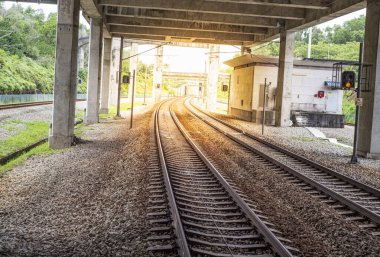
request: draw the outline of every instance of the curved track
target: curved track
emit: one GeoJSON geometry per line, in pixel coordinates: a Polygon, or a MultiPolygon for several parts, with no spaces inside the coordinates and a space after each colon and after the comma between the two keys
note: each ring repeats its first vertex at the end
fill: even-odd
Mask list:
{"type": "Polygon", "coordinates": [[[284,244],[290,241],[280,237],[280,232],[274,229],[274,225],[266,222],[266,218],[240,191],[220,174],[190,138],[171,109],[172,102],[165,102],[155,111],[155,131],[161,167],[177,242],[180,256],[218,256],[222,257],[239,256],[255,256],[259,257],[280,256],[291,256],[298,251],[284,244]]]}
{"type": "Polygon", "coordinates": [[[275,165],[274,171],[279,173],[294,183],[300,186],[315,198],[319,198],[325,203],[329,204],[348,220],[357,221],[360,227],[370,230],[373,235],[380,235],[380,191],[374,188],[354,180],[338,172],[321,165],[313,161],[266,141],[252,134],[250,134],[230,124],[207,113],[194,105],[187,99],[185,103],[186,107],[193,115],[250,151],[258,158],[263,159],[271,165],[275,165]],[[277,168],[281,168],[280,172],[277,168]]]}

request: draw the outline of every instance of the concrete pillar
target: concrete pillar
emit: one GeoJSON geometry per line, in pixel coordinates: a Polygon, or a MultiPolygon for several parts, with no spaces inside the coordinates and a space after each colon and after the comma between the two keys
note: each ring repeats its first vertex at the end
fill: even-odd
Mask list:
{"type": "Polygon", "coordinates": [[[156,102],[160,101],[161,97],[162,84],[163,78],[163,50],[164,52],[163,46],[156,48],[156,61],[154,65],[153,78],[153,82],[152,99],[156,102]]]}
{"type": "Polygon", "coordinates": [[[77,86],[77,65],[78,43],[79,16],[80,6],[80,0],[67,0],[65,1],[58,1],[58,12],[57,27],[56,50],[55,69],[54,92],[54,99],[52,124],[49,136],[49,146],[54,149],[58,149],[70,147],[73,141],[74,135],[75,109],[77,86]]]}
{"type": "Polygon", "coordinates": [[[78,59],[78,69],[83,69],[84,67],[84,61],[85,55],[84,46],[80,46],[82,47],[79,47],[78,52],[79,50],[78,59]]]}
{"type": "Polygon", "coordinates": [[[280,46],[278,75],[278,79],[276,97],[276,117],[275,122],[276,126],[291,126],[292,124],[290,115],[291,109],[292,87],[293,60],[294,42],[294,32],[280,31],[280,46]]]}
{"type": "Polygon", "coordinates": [[[89,57],[88,71],[87,90],[87,105],[85,119],[85,124],[93,124],[99,122],[99,109],[100,87],[101,74],[100,69],[100,62],[102,43],[102,19],[98,18],[91,18],[90,42],[89,57]]]}
{"type": "Polygon", "coordinates": [[[363,103],[363,107],[361,108],[360,117],[358,145],[358,154],[365,157],[380,159],[380,32],[380,2],[377,0],[368,0],[367,3],[366,26],[364,48],[364,64],[368,64],[371,65],[372,80],[370,82],[371,92],[362,92],[363,103]]]}
{"type": "Polygon", "coordinates": [[[111,53],[110,74],[110,95],[109,102],[111,106],[115,106],[117,105],[118,89],[118,78],[119,66],[120,46],[120,38],[112,38],[112,49],[111,53]]]}
{"type": "Polygon", "coordinates": [[[109,105],[110,87],[109,89],[110,83],[110,75],[111,55],[112,39],[110,38],[104,38],[103,43],[103,58],[102,69],[101,98],[100,113],[107,114],[108,114],[109,110],[109,105]]]}
{"type": "Polygon", "coordinates": [[[128,101],[131,102],[132,100],[133,73],[134,69],[136,72],[136,78],[137,76],[137,72],[138,58],[137,53],[138,55],[138,44],[136,43],[131,43],[131,47],[130,56],[134,56],[129,59],[130,64],[129,68],[130,74],[130,84],[128,88],[128,101]]]}
{"type": "Polygon", "coordinates": [[[209,50],[210,51],[209,56],[209,63],[208,78],[206,90],[206,109],[211,110],[209,111],[214,111],[216,110],[217,98],[218,80],[219,66],[219,58],[220,46],[218,45],[210,45],[209,50]]]}

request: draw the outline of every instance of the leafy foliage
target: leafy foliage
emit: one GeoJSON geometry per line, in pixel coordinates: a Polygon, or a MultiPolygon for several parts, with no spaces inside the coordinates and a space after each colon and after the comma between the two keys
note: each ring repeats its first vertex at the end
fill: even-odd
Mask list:
{"type": "MultiPolygon", "coordinates": [[[[317,27],[312,27],[312,49],[311,58],[319,59],[348,60],[356,61],[359,54],[359,43],[364,41],[365,21],[365,16],[360,16],[360,17],[347,21],[341,25],[336,25],[332,27],[328,27],[323,30],[317,27]]],[[[295,57],[303,58],[307,57],[308,41],[309,33],[307,29],[296,33],[295,36],[296,44],[294,52],[295,57]]],[[[279,41],[273,41],[253,51],[257,54],[269,56],[279,56],[279,41]]]]}
{"type": "Polygon", "coordinates": [[[0,48],[0,62],[1,66],[0,71],[0,93],[4,94],[11,93],[18,93],[25,92],[23,93],[40,92],[45,93],[52,92],[54,73],[53,67],[45,67],[39,64],[28,57],[20,57],[16,55],[11,55],[0,48]]]}
{"type": "MultiPolygon", "coordinates": [[[[140,96],[144,94],[145,87],[146,85],[146,94],[150,94],[152,92],[153,84],[153,65],[148,65],[144,63],[139,60],[137,65],[136,76],[136,89],[135,94],[140,96]]],[[[130,64],[129,59],[123,61],[122,71],[122,76],[126,76],[130,75],[131,79],[129,80],[132,82],[133,71],[132,70],[129,74],[130,64]]],[[[122,83],[122,92],[123,94],[127,94],[130,86],[133,86],[130,84],[126,83],[122,83]]],[[[124,52],[123,56],[130,56],[130,50],[124,50],[124,52]]]]}
{"type": "MultiPolygon", "coordinates": [[[[53,90],[56,31],[56,26],[57,14],[53,13],[46,17],[42,10],[35,10],[31,8],[24,8],[20,5],[16,4],[6,10],[0,2],[0,94],[23,93],[32,93],[36,92],[43,93],[51,93],[53,90]]],[[[80,93],[86,92],[86,84],[87,76],[84,68],[78,72],[81,82],[78,86],[80,93]]],[[[84,36],[88,35],[88,31],[82,26],[80,28],[80,36],[84,36]]]]}

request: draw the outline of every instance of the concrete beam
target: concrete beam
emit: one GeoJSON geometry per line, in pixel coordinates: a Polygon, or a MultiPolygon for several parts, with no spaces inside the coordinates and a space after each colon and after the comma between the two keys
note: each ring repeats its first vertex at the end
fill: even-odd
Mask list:
{"type": "Polygon", "coordinates": [[[280,45],[279,62],[277,86],[276,99],[276,107],[275,122],[276,126],[290,126],[291,124],[290,114],[291,110],[292,90],[293,57],[294,46],[295,44],[294,36],[294,32],[291,32],[283,30],[280,37],[280,45]]]}
{"type": "Polygon", "coordinates": [[[269,6],[245,4],[237,3],[239,4],[231,3],[218,4],[214,2],[206,2],[202,0],[98,0],[99,5],[126,7],[149,9],[151,9],[181,11],[187,12],[188,11],[192,11],[204,13],[221,14],[235,14],[243,16],[266,17],[270,18],[289,19],[302,20],[305,16],[305,9],[287,7],[269,6]]]}
{"type": "Polygon", "coordinates": [[[107,23],[111,25],[134,26],[138,27],[161,28],[179,29],[182,30],[184,29],[189,30],[203,31],[216,32],[225,32],[241,34],[265,34],[269,31],[264,28],[239,26],[220,24],[211,24],[199,22],[187,21],[173,21],[152,19],[148,18],[134,17],[129,17],[115,16],[107,15],[107,23]]]}
{"type": "Polygon", "coordinates": [[[96,4],[94,0],[80,0],[81,6],[84,13],[91,18],[102,18],[102,12],[100,7],[96,4]]]}
{"type": "Polygon", "coordinates": [[[99,122],[99,109],[100,87],[101,78],[100,65],[101,61],[100,60],[102,51],[101,50],[102,46],[101,42],[102,36],[102,19],[92,18],[91,20],[90,41],[88,73],[87,88],[87,105],[84,123],[87,124],[93,124],[99,122]]]}
{"type": "Polygon", "coordinates": [[[112,40],[109,38],[104,38],[103,41],[103,52],[102,57],[103,55],[102,70],[102,81],[101,86],[102,84],[101,90],[100,113],[107,114],[109,113],[109,107],[110,85],[110,70],[111,62],[112,40]]]}
{"type": "Polygon", "coordinates": [[[77,60],[78,42],[79,20],[79,13],[80,9],[79,0],[68,0],[59,2],[58,9],[57,31],[61,32],[57,34],[56,45],[55,71],[53,112],[52,125],[49,137],[49,146],[54,149],[58,149],[70,147],[73,141],[74,137],[75,109],[77,88],[77,60]]]}
{"type": "MultiPolygon", "coordinates": [[[[174,46],[184,47],[201,48],[208,48],[210,47],[206,44],[202,43],[194,43],[176,42],[170,42],[171,43],[167,45],[174,46]]],[[[125,41],[127,43],[136,43],[140,45],[144,45],[148,44],[157,45],[164,43],[164,42],[159,42],[159,43],[155,41],[134,39],[127,38],[125,41]]],[[[169,42],[165,42],[167,43],[169,43],[169,42]]]]}
{"type": "Polygon", "coordinates": [[[57,0],[6,0],[10,2],[25,3],[31,3],[48,4],[57,4],[57,0]]]}
{"type": "Polygon", "coordinates": [[[192,12],[189,11],[185,12],[181,12],[169,10],[160,10],[140,9],[137,14],[130,8],[124,8],[108,7],[106,10],[107,14],[117,15],[124,17],[137,18],[139,17],[144,18],[148,18],[158,20],[181,21],[195,22],[194,21],[212,24],[223,24],[228,25],[247,26],[270,28],[278,28],[278,19],[259,17],[253,17],[237,15],[232,15],[231,13],[225,14],[216,14],[210,15],[206,13],[192,12]]]}
{"type": "MultiPolygon", "coordinates": [[[[311,27],[334,19],[353,12],[366,8],[366,0],[335,0],[328,6],[331,8],[324,10],[307,10],[305,15],[305,19],[297,21],[293,20],[287,20],[285,23],[285,29],[289,31],[297,31],[311,27]]],[[[268,42],[277,38],[280,36],[280,28],[270,28],[266,36],[260,36],[255,44],[256,45],[260,44],[264,42],[268,42]]]]}
{"type": "Polygon", "coordinates": [[[131,26],[110,25],[111,33],[122,34],[133,34],[163,36],[191,38],[205,39],[228,40],[242,41],[251,42],[255,41],[255,36],[253,35],[222,32],[218,32],[200,31],[171,29],[155,28],[147,28],[131,26]]]}
{"type": "Polygon", "coordinates": [[[368,5],[367,10],[364,49],[364,63],[371,66],[372,79],[370,82],[371,92],[362,92],[363,102],[363,106],[360,113],[359,133],[358,150],[359,155],[367,157],[380,159],[380,2],[376,0],[368,0],[368,5]]]}
{"type": "MultiPolygon", "coordinates": [[[[290,2],[287,0],[216,0],[205,0],[211,2],[235,3],[261,5],[265,5],[285,7],[305,8],[312,9],[327,9],[330,4],[331,4],[332,0],[294,0],[290,2]]],[[[33,3],[52,4],[56,4],[58,0],[7,0],[9,1],[18,2],[33,3]]]]}
{"type": "Polygon", "coordinates": [[[328,7],[332,2],[332,0],[295,0],[291,1],[287,0],[216,0],[205,0],[207,1],[214,2],[235,3],[251,4],[256,5],[267,5],[271,6],[288,7],[300,8],[313,9],[326,9],[330,8],[328,7]]]}
{"type": "Polygon", "coordinates": [[[165,41],[165,36],[151,35],[144,35],[129,33],[112,33],[112,37],[115,38],[125,37],[126,39],[131,40],[146,40],[158,44],[165,41]]]}
{"type": "Polygon", "coordinates": [[[332,2],[328,9],[316,11],[314,10],[306,10],[305,20],[295,21],[287,21],[286,28],[287,30],[291,30],[296,31],[302,29],[308,28],[334,19],[353,12],[366,8],[366,0],[337,0],[332,2]]]}
{"type": "Polygon", "coordinates": [[[181,38],[172,37],[168,36],[150,35],[145,35],[129,33],[113,33],[112,36],[116,38],[117,37],[124,37],[129,39],[130,40],[135,41],[133,40],[142,41],[148,41],[145,43],[150,44],[160,44],[164,42],[170,42],[176,44],[176,43],[195,44],[213,44],[236,45],[249,45],[253,43],[251,42],[245,42],[237,40],[227,40],[207,39],[185,38],[181,37],[181,38]]]}

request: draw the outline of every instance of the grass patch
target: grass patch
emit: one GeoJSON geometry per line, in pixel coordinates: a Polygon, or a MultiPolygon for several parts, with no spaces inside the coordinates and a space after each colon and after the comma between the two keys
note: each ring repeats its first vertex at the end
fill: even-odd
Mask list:
{"type": "Polygon", "coordinates": [[[343,102],[342,111],[345,117],[345,123],[355,124],[356,105],[355,104],[355,93],[354,95],[352,91],[344,91],[343,102]]]}
{"type": "Polygon", "coordinates": [[[7,129],[16,130],[15,135],[0,141],[0,157],[5,156],[15,151],[25,147],[34,143],[48,136],[49,122],[37,121],[26,121],[14,120],[9,122],[4,125],[7,129]]]}
{"type": "Polygon", "coordinates": [[[55,151],[48,147],[48,143],[45,143],[41,145],[34,148],[30,151],[22,155],[17,158],[12,160],[4,165],[1,165],[0,168],[0,173],[4,173],[7,171],[8,171],[16,166],[21,164],[25,162],[28,158],[32,156],[45,154],[46,155],[52,154],[55,151]]]}
{"type": "MultiPolygon", "coordinates": [[[[23,164],[28,158],[32,156],[43,155],[48,155],[59,152],[63,152],[65,150],[54,150],[49,147],[47,142],[41,145],[34,148],[28,152],[12,160],[4,165],[0,165],[0,173],[4,173],[10,170],[16,166],[23,164]]],[[[33,134],[41,129],[41,133],[46,133],[44,137],[43,135],[40,139],[44,138],[48,133],[48,125],[43,126],[42,124],[37,124],[40,126],[32,126],[32,129],[34,129],[33,134]]],[[[82,135],[86,127],[82,124],[78,124],[75,128],[75,135],[79,137],[82,135]]],[[[33,139],[31,137],[29,143],[22,142],[22,146],[18,145],[21,146],[15,150],[17,150],[38,141],[37,137],[33,139]]],[[[12,140],[12,142],[20,142],[19,137],[20,134],[25,132],[27,132],[23,130],[22,132],[15,136],[17,140],[12,140]]],[[[3,143],[1,142],[0,148],[5,148],[3,143]]],[[[37,123],[35,122],[21,122],[24,123],[37,123]]],[[[6,139],[2,141],[7,141],[6,139]]]]}
{"type": "Polygon", "coordinates": [[[81,124],[76,125],[75,130],[75,136],[80,137],[81,137],[84,131],[85,131],[86,125],[85,127],[84,123],[79,123],[81,124]]]}
{"type": "MultiPolygon", "coordinates": [[[[48,136],[49,126],[50,122],[32,121],[26,121],[15,120],[5,123],[1,124],[0,126],[6,130],[11,131],[15,133],[15,135],[6,139],[0,141],[0,157],[5,156],[15,151],[30,145],[48,136]]],[[[0,165],[0,174],[10,170],[16,166],[24,163],[29,157],[37,155],[48,155],[53,153],[63,151],[61,150],[53,150],[49,148],[48,143],[45,143],[41,145],[34,148],[28,152],[18,157],[3,165],[0,165]]],[[[79,137],[82,135],[86,127],[82,123],[75,126],[75,135],[79,137]]],[[[77,117],[83,116],[83,111],[76,114],[76,118],[77,117]]]]}
{"type": "Polygon", "coordinates": [[[75,114],[75,118],[79,119],[83,119],[84,117],[84,110],[76,110],[75,114]]]}
{"type": "Polygon", "coordinates": [[[19,123],[18,121],[9,121],[11,122],[7,122],[0,125],[1,128],[3,129],[14,133],[22,129],[23,126],[24,128],[24,125],[19,123]]]}
{"type": "MultiPolygon", "coordinates": [[[[102,118],[106,118],[111,116],[115,116],[117,111],[116,106],[111,106],[109,109],[109,113],[107,114],[100,114],[99,117],[102,118]]],[[[126,111],[130,109],[131,107],[131,103],[127,102],[123,102],[125,103],[121,103],[120,108],[121,111],[126,111]]],[[[143,105],[143,101],[135,101],[134,103],[134,107],[137,107],[143,105]]],[[[146,100],[146,104],[149,104],[153,101],[149,100],[146,100]]]]}

